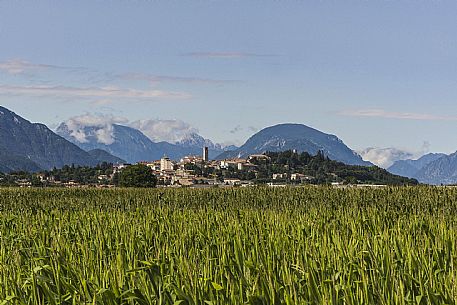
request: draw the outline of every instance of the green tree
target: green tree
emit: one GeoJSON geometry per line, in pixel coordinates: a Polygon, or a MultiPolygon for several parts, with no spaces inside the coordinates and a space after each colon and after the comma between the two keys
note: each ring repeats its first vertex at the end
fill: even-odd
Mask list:
{"type": "Polygon", "coordinates": [[[146,166],[141,164],[136,165],[132,165],[127,167],[120,172],[118,177],[119,181],[119,186],[124,187],[156,187],[157,179],[153,173],[152,169],[146,166]]]}

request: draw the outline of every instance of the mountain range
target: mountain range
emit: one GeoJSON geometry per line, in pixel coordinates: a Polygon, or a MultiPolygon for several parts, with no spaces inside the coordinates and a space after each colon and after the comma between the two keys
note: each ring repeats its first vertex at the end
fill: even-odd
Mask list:
{"type": "Polygon", "coordinates": [[[203,147],[207,146],[209,150],[209,158],[214,159],[222,159],[240,157],[244,158],[252,154],[263,153],[269,151],[274,152],[292,149],[299,151],[305,151],[315,155],[320,150],[331,159],[353,165],[361,165],[372,166],[369,162],[363,161],[361,157],[349,148],[336,136],[326,134],[306,126],[298,124],[282,124],[266,128],[254,135],[242,147],[231,147],[225,148],[195,133],[190,134],[180,141],[175,143],[161,142],[154,142],[137,129],[117,124],[110,126],[92,126],[75,129],[68,128],[70,124],[64,122],[56,129],[57,133],[71,142],[86,150],[98,148],[120,157],[131,163],[146,160],[154,160],[166,155],[172,159],[179,159],[187,155],[200,155],[203,147]],[[111,137],[109,141],[100,138],[100,134],[105,134],[108,129],[111,137]]]}
{"type": "Polygon", "coordinates": [[[107,155],[103,156],[94,152],[90,153],[69,142],[63,138],[57,135],[45,125],[37,123],[32,123],[19,116],[13,112],[3,107],[0,107],[0,171],[5,172],[15,171],[19,170],[34,171],[45,169],[59,168],[65,165],[84,165],[93,166],[99,163],[107,155]]]}
{"type": "MultiPolygon", "coordinates": [[[[218,160],[234,158],[245,158],[252,154],[290,150],[305,151],[311,154],[316,154],[320,151],[333,160],[342,162],[349,165],[374,166],[370,162],[363,160],[361,156],[345,145],[343,141],[334,135],[328,134],[302,124],[281,124],[265,128],[252,136],[241,147],[224,147],[209,140],[196,133],[191,133],[181,140],[175,143],[163,142],[154,142],[139,130],[119,124],[113,124],[107,129],[111,136],[110,141],[101,141],[99,137],[107,132],[106,126],[92,126],[80,128],[76,130],[70,128],[65,121],[57,128],[56,133],[84,150],[89,151],[95,149],[100,149],[125,160],[130,163],[159,159],[165,155],[176,161],[187,155],[200,155],[204,146],[209,147],[209,158],[218,160]]],[[[409,159],[397,161],[387,169],[391,173],[406,177],[414,178],[423,183],[434,184],[442,184],[457,183],[457,165],[454,167],[454,160],[457,156],[438,153],[430,153],[416,160],[409,159]]]]}
{"type": "Polygon", "coordinates": [[[451,184],[457,184],[457,152],[449,155],[445,155],[438,159],[431,162],[420,170],[417,174],[418,180],[423,183],[439,185],[438,184],[448,185],[451,184]]]}
{"type": "Polygon", "coordinates": [[[344,144],[343,141],[334,135],[327,134],[307,126],[300,124],[281,124],[271,127],[265,128],[248,139],[246,143],[236,150],[224,152],[216,158],[221,159],[240,157],[244,158],[252,154],[257,154],[267,152],[276,152],[288,150],[296,150],[299,152],[307,152],[314,155],[320,151],[333,160],[342,162],[351,165],[373,166],[373,164],[364,160],[356,153],[344,144]]]}
{"type": "Polygon", "coordinates": [[[449,155],[438,153],[432,153],[425,155],[418,159],[414,160],[410,159],[397,161],[386,170],[394,174],[416,179],[422,183],[437,185],[444,184],[457,184],[457,152],[449,155]]]}
{"type": "MultiPolygon", "coordinates": [[[[232,146],[226,147],[216,144],[194,132],[175,143],[153,141],[139,130],[131,127],[113,123],[107,131],[91,126],[76,130],[72,129],[64,122],[54,132],[43,124],[30,122],[0,105],[0,172],[8,172],[22,170],[31,172],[56,168],[71,164],[93,166],[102,162],[119,163],[157,160],[165,155],[176,160],[188,155],[200,155],[204,146],[209,147],[210,158],[219,160],[239,157],[268,152],[276,152],[288,150],[305,151],[311,154],[316,154],[320,151],[331,159],[350,165],[372,166],[373,164],[364,160],[335,135],[327,134],[302,124],[281,124],[265,128],[252,136],[240,147],[232,146]],[[101,135],[104,140],[100,140],[101,135]]],[[[397,161],[387,169],[391,173],[402,176],[414,178],[423,183],[432,184],[457,184],[457,152],[449,155],[437,153],[425,155],[418,159],[397,161]]]]}
{"type": "Polygon", "coordinates": [[[395,161],[391,166],[387,168],[388,171],[394,174],[412,178],[417,176],[421,169],[425,167],[430,163],[441,158],[446,154],[438,153],[430,153],[423,156],[418,159],[408,159],[395,161]]]}
{"type": "Polygon", "coordinates": [[[323,133],[315,129],[299,124],[282,124],[266,128],[251,137],[244,145],[239,148],[235,146],[224,147],[209,140],[196,133],[191,133],[176,143],[160,142],[154,142],[140,131],[131,127],[118,124],[113,124],[107,129],[102,126],[87,126],[74,130],[65,122],[60,124],[55,133],[44,125],[30,122],[5,108],[1,108],[0,127],[0,171],[22,170],[35,171],[42,169],[59,168],[66,164],[85,165],[94,165],[104,161],[116,163],[123,161],[132,163],[159,159],[165,155],[176,160],[188,155],[201,155],[203,146],[209,147],[210,159],[217,159],[240,157],[246,157],[251,154],[292,149],[316,154],[320,150],[331,159],[353,165],[373,165],[364,160],[335,136],[323,133]]]}
{"type": "Polygon", "coordinates": [[[154,142],[140,131],[131,127],[117,124],[112,124],[106,132],[106,126],[89,126],[81,128],[77,130],[72,130],[65,121],[56,129],[56,133],[84,150],[101,149],[106,151],[125,160],[130,163],[135,163],[141,161],[145,161],[156,160],[166,156],[174,160],[178,160],[187,155],[201,155],[203,146],[209,147],[209,157],[213,158],[223,152],[224,148],[219,144],[215,144],[211,141],[195,133],[190,134],[180,141],[175,143],[161,142],[154,142]],[[109,132],[110,141],[100,140],[100,134],[109,132]]]}

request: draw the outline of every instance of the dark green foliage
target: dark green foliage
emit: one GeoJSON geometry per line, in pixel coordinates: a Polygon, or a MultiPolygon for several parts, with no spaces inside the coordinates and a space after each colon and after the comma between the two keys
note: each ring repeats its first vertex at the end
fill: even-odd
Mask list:
{"type": "Polygon", "coordinates": [[[310,176],[314,178],[309,182],[317,184],[335,182],[373,184],[398,185],[414,185],[418,184],[417,180],[398,176],[391,174],[385,170],[375,166],[365,166],[349,165],[339,162],[331,160],[319,151],[315,157],[305,152],[299,153],[291,151],[285,151],[283,152],[268,152],[267,155],[271,158],[271,162],[257,162],[259,173],[258,177],[265,179],[271,178],[272,173],[299,173],[310,176]]]}
{"type": "Polygon", "coordinates": [[[109,163],[104,162],[94,167],[82,166],[69,166],[67,165],[60,169],[52,169],[54,170],[44,172],[45,178],[53,177],[55,181],[59,181],[65,183],[72,181],[81,184],[96,184],[99,182],[98,177],[101,175],[107,175],[109,176],[113,174],[113,166],[109,163]]]}
{"type": "Polygon", "coordinates": [[[155,187],[157,183],[157,179],[150,168],[146,166],[141,164],[131,165],[122,170],[119,174],[118,180],[119,186],[124,187],[139,187],[143,188],[148,187],[155,187]]]}
{"type": "Polygon", "coordinates": [[[184,165],[184,169],[190,171],[191,171],[196,175],[202,175],[203,171],[202,170],[202,166],[200,165],[195,164],[191,163],[188,163],[184,165]]]}
{"type": "Polygon", "coordinates": [[[0,172],[0,186],[17,186],[17,185],[13,176],[5,174],[4,174],[0,172]]]}

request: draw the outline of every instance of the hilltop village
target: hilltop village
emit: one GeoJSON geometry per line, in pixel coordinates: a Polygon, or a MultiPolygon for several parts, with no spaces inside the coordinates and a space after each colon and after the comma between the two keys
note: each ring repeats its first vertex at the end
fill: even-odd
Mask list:
{"type": "MultiPolygon", "coordinates": [[[[204,147],[202,156],[187,156],[183,158],[178,162],[174,162],[167,157],[164,157],[159,160],[152,162],[139,162],[147,166],[152,169],[158,180],[158,185],[167,186],[220,186],[243,186],[252,185],[255,178],[258,178],[258,163],[268,163],[272,159],[265,154],[251,155],[246,159],[239,158],[220,160],[208,160],[208,148],[204,147]]],[[[125,165],[115,166],[116,170],[121,170],[125,165]]],[[[300,175],[294,174],[293,180],[299,179],[300,175]]],[[[272,179],[275,180],[281,176],[272,175],[272,179]]]]}
{"type": "MultiPolygon", "coordinates": [[[[65,166],[61,168],[36,173],[20,172],[14,172],[7,174],[0,174],[0,186],[13,186],[30,187],[34,186],[49,187],[97,187],[108,188],[125,185],[120,181],[121,177],[129,179],[134,175],[128,169],[140,167],[147,170],[147,174],[154,179],[152,186],[161,187],[191,187],[195,188],[216,187],[243,187],[255,185],[267,185],[273,187],[290,185],[321,184],[336,186],[412,185],[417,184],[416,180],[393,175],[378,167],[372,166],[354,166],[331,160],[319,151],[315,156],[305,152],[299,153],[293,150],[250,155],[246,158],[238,158],[219,160],[208,160],[208,148],[204,147],[201,156],[186,156],[178,161],[174,161],[164,155],[160,160],[139,162],[135,164],[118,164],[102,163],[95,167],[81,166],[65,166]]],[[[147,188],[152,185],[146,184],[147,188]]]]}

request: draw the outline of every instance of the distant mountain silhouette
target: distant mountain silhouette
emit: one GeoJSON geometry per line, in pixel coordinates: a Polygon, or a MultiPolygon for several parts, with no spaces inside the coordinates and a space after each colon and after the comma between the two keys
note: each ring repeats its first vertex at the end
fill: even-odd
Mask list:
{"type": "Polygon", "coordinates": [[[440,153],[429,153],[416,160],[410,159],[404,160],[400,160],[393,163],[387,170],[392,173],[398,175],[412,178],[416,178],[419,171],[432,162],[447,155],[440,153]]]}
{"type": "Polygon", "coordinates": [[[31,171],[37,171],[43,169],[47,170],[55,167],[59,168],[65,165],[88,165],[92,166],[98,164],[99,160],[93,158],[90,154],[56,134],[43,124],[33,123],[30,122],[4,107],[0,107],[0,171],[6,172],[22,170],[31,171]]]}
{"type": "Polygon", "coordinates": [[[417,172],[416,176],[419,181],[423,183],[439,185],[442,184],[457,184],[457,152],[452,154],[443,156],[429,163],[417,172]]]}
{"type": "Polygon", "coordinates": [[[164,156],[177,160],[189,155],[202,155],[202,150],[206,145],[209,149],[210,158],[213,158],[225,150],[223,147],[210,141],[195,133],[189,134],[187,137],[176,143],[160,142],[154,142],[140,131],[133,128],[117,124],[112,124],[112,128],[111,141],[100,141],[99,134],[102,127],[84,127],[81,131],[84,135],[84,142],[76,136],[64,121],[57,129],[56,133],[87,151],[94,149],[102,149],[130,163],[135,163],[141,161],[150,161],[159,159],[164,156]]]}
{"type": "Polygon", "coordinates": [[[358,165],[371,166],[371,163],[363,160],[360,156],[348,147],[337,137],[333,135],[327,134],[302,124],[282,124],[266,128],[253,135],[246,143],[236,150],[224,152],[216,158],[221,159],[240,157],[246,157],[252,154],[264,153],[268,151],[275,152],[290,150],[297,150],[299,153],[304,151],[314,155],[321,151],[331,159],[351,165],[358,165]]]}

